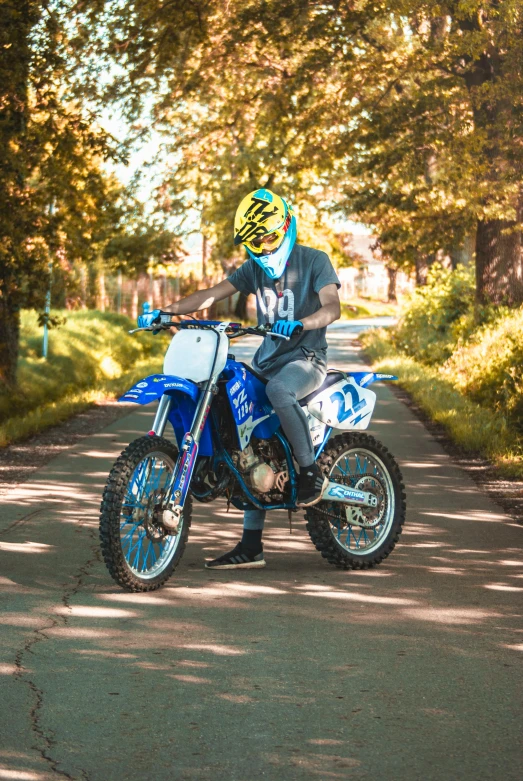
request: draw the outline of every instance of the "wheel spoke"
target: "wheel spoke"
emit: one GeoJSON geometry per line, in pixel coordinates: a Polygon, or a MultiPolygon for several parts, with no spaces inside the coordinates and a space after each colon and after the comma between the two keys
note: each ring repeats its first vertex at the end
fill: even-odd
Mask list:
{"type": "Polygon", "coordinates": [[[138,538],[135,544],[129,554],[130,558],[130,554],[136,546],[136,552],[135,557],[133,563],[133,568],[137,568],[142,548],[142,541],[144,535],[139,534],[138,538]]]}
{"type": "Polygon", "coordinates": [[[121,507],[120,522],[120,547],[129,567],[141,579],[149,579],[161,573],[170,562],[179,544],[180,534],[175,536],[167,534],[161,525],[161,507],[166,488],[172,477],[175,464],[174,460],[166,459],[162,452],[153,452],[146,456],[135,468],[129,481],[121,507]]]}
{"type": "Polygon", "coordinates": [[[122,537],[121,538],[122,543],[123,543],[128,539],[132,539],[133,534],[140,525],[141,521],[135,523],[131,529],[122,537]]]}
{"type": "Polygon", "coordinates": [[[337,482],[364,490],[369,490],[377,495],[379,500],[378,509],[375,514],[368,508],[360,508],[359,515],[355,509],[354,520],[367,518],[372,522],[373,518],[380,521],[374,526],[366,527],[349,523],[345,524],[344,510],[336,503],[328,503],[326,510],[331,520],[332,534],[339,544],[347,550],[356,554],[362,554],[377,547],[388,532],[393,519],[393,502],[392,485],[388,471],[374,453],[363,448],[343,453],[332,466],[330,474],[337,482]]]}

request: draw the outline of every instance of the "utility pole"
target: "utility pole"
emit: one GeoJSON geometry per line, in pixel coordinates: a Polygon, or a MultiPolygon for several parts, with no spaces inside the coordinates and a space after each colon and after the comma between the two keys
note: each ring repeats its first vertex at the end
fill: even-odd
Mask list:
{"type": "MultiPolygon", "coordinates": [[[[43,336],[42,355],[46,360],[48,356],[48,333],[49,327],[48,325],[50,317],[51,297],[52,276],[53,266],[53,260],[51,259],[48,264],[49,277],[48,288],[46,294],[44,313],[43,336]]],[[[54,203],[49,204],[49,216],[52,217],[54,213],[54,203]]]]}
{"type": "Polygon", "coordinates": [[[149,286],[150,292],[151,312],[154,308],[154,276],[152,266],[150,266],[149,269],[149,286]]]}

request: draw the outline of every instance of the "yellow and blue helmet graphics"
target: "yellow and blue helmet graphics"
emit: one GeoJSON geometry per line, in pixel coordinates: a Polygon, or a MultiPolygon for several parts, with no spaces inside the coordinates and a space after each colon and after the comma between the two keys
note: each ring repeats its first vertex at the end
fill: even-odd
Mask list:
{"type": "Polygon", "coordinates": [[[296,241],[297,233],[296,217],[291,206],[282,198],[268,189],[262,188],[248,194],[241,202],[236,212],[234,226],[234,245],[243,244],[249,256],[259,264],[271,279],[278,279],[283,273],[287,261],[296,241]]]}

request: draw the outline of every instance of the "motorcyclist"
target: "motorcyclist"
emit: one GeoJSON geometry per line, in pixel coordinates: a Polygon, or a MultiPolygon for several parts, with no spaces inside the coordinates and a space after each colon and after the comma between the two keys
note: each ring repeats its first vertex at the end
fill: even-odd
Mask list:
{"type": "MultiPolygon", "coordinates": [[[[256,295],[258,323],[271,323],[273,332],[292,337],[288,340],[265,338],[252,360],[253,370],[267,380],[266,393],[279,418],[284,432],[293,449],[294,457],[300,467],[297,506],[308,507],[319,502],[328,480],[324,478],[314,459],[314,451],[306,417],[298,401],[318,388],[323,382],[326,372],[326,327],[340,317],[339,280],[326,253],[296,243],[297,233],[296,216],[288,202],[267,188],[248,193],[236,210],[234,226],[234,245],[243,244],[249,257],[231,276],[210,288],[198,291],[164,309],[178,315],[190,314],[205,309],[237,292],[256,295]]],[[[225,569],[264,567],[265,563],[262,540],[265,512],[254,508],[244,511],[244,526],[242,539],[233,550],[207,563],[205,567],[225,569]]],[[[151,324],[159,314],[158,309],[139,318],[141,325],[151,324]]]]}

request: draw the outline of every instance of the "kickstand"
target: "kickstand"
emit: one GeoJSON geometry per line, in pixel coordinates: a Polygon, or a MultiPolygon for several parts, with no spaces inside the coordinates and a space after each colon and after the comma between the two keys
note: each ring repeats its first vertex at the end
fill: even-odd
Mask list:
{"type": "Polygon", "coordinates": [[[289,509],[288,512],[289,530],[290,535],[292,535],[292,510],[289,509]]]}

